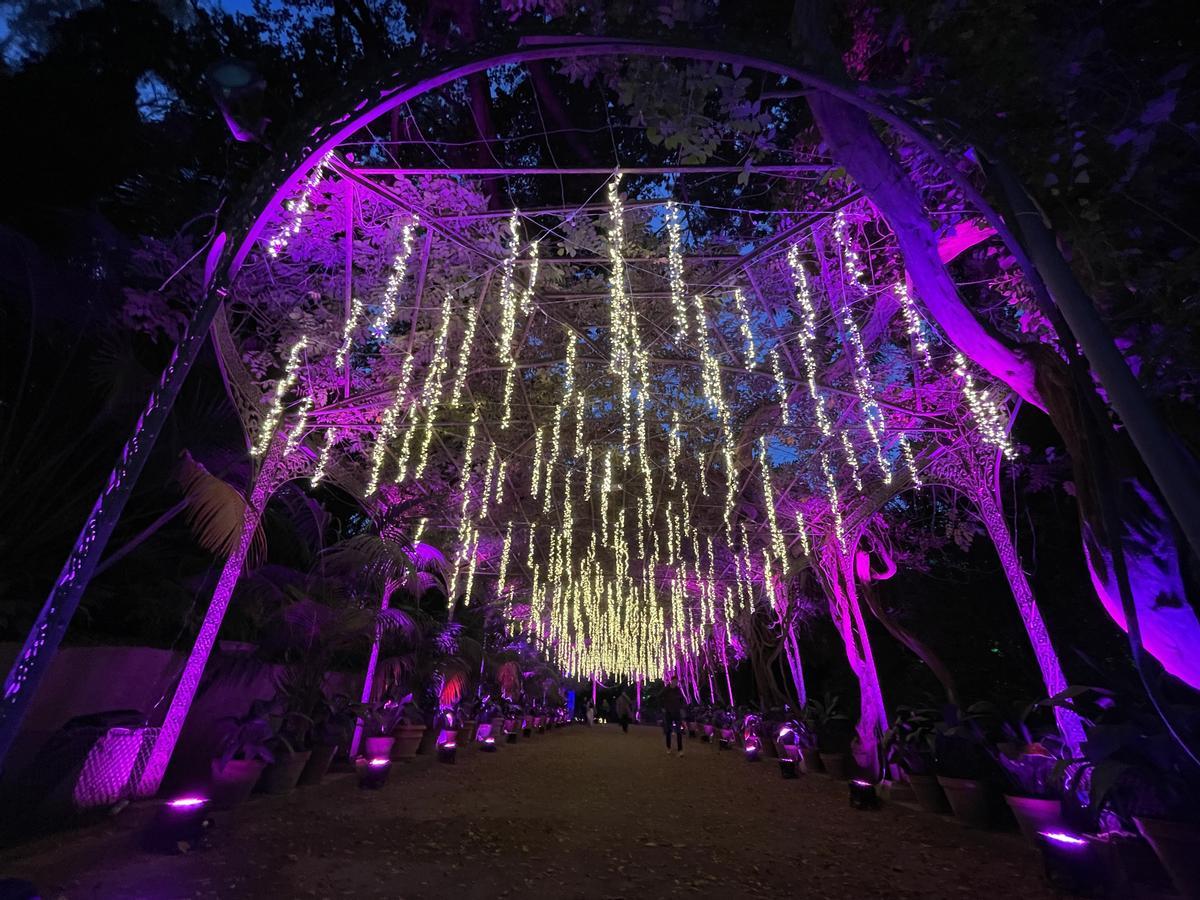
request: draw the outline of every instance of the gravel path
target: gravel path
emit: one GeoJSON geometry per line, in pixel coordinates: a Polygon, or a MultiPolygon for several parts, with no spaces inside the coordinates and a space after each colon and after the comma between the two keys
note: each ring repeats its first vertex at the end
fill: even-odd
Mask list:
{"type": "Polygon", "coordinates": [[[693,740],[682,758],[666,755],[658,729],[573,726],[486,754],[464,750],[453,767],[423,759],[394,768],[390,784],[380,792],[360,791],[350,776],[282,797],[257,797],[232,816],[220,813],[210,848],[176,857],[144,855],[135,849],[137,827],[152,811],[132,810],[104,825],[0,852],[0,874],[34,880],[46,898],[139,898],[232,897],[479,898],[512,897],[597,898],[672,897],[952,898],[974,896],[1053,897],[1040,881],[1037,861],[1016,835],[969,831],[952,820],[893,806],[869,813],[849,809],[845,784],[814,775],[784,782],[775,763],[748,764],[737,751],[721,752],[693,740]]]}

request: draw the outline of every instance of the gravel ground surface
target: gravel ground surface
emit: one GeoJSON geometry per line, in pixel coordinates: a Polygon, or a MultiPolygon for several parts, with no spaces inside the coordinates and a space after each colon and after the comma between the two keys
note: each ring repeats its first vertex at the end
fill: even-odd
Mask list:
{"type": "Polygon", "coordinates": [[[209,847],[178,856],[151,856],[137,849],[138,828],[153,814],[151,808],[131,809],[110,822],[0,852],[0,874],[33,880],[48,898],[433,898],[555,897],[560,898],[754,897],[870,898],[945,898],[1015,895],[1030,900],[1055,896],[1041,883],[1037,859],[1014,834],[971,831],[948,819],[891,805],[871,813],[848,808],[846,784],[811,775],[785,782],[773,761],[750,765],[737,753],[690,741],[682,758],[666,754],[659,729],[576,726],[501,747],[494,755],[460,750],[456,766],[439,765],[426,758],[396,766],[385,790],[362,791],[345,775],[283,797],[257,797],[233,814],[219,814],[209,847]]]}

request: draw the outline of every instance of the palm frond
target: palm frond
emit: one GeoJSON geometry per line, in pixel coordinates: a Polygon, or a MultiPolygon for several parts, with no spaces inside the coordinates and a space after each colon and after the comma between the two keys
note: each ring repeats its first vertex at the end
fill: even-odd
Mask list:
{"type": "MultiPolygon", "coordinates": [[[[196,460],[185,450],[182,454],[176,477],[188,502],[185,517],[196,539],[205,550],[227,558],[237,550],[242,533],[247,504],[242,493],[222,479],[210,473],[204,465],[196,460]]],[[[256,526],[247,556],[247,564],[254,567],[264,555],[266,550],[266,539],[262,528],[256,526]]]]}

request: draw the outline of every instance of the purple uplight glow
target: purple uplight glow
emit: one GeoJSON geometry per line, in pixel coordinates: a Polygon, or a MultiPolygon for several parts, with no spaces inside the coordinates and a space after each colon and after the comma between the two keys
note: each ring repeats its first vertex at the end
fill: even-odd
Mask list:
{"type": "Polygon", "coordinates": [[[870,788],[874,786],[869,782],[864,780],[856,779],[851,782],[853,785],[864,788],[870,788]]]}
{"type": "Polygon", "coordinates": [[[1061,845],[1073,847],[1085,846],[1087,841],[1075,835],[1068,834],[1064,832],[1045,832],[1039,832],[1039,835],[1047,840],[1061,845]]]}
{"type": "Polygon", "coordinates": [[[199,807],[207,804],[208,800],[205,798],[194,796],[189,796],[175,799],[168,802],[167,806],[173,809],[189,809],[199,807]]]}
{"type": "Polygon", "coordinates": [[[368,761],[368,766],[375,768],[381,768],[390,765],[390,760],[386,758],[373,758],[368,761]]]}

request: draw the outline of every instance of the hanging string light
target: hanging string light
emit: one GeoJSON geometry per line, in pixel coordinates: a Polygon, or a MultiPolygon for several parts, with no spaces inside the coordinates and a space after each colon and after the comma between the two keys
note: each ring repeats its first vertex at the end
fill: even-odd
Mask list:
{"type": "Polygon", "coordinates": [[[413,358],[411,353],[406,355],[393,401],[385,411],[381,419],[379,431],[372,449],[372,467],[364,497],[370,497],[376,491],[385,460],[386,447],[395,436],[400,409],[407,397],[413,366],[413,358]]]}
{"type": "Polygon", "coordinates": [[[502,598],[506,586],[510,552],[512,543],[513,529],[513,521],[510,519],[507,523],[504,541],[502,546],[497,583],[497,596],[502,598]]]}
{"type": "MultiPolygon", "coordinates": [[[[892,468],[883,451],[882,438],[886,425],[883,414],[871,391],[871,374],[860,332],[853,317],[850,304],[843,299],[840,316],[852,349],[854,381],[866,427],[874,446],[877,461],[886,483],[891,484],[892,468]]],[[[844,210],[835,213],[833,232],[842,254],[843,262],[851,282],[860,295],[866,295],[866,288],[863,283],[863,273],[858,256],[848,237],[844,210]]]]}
{"type": "Polygon", "coordinates": [[[399,292],[407,274],[409,259],[412,253],[416,228],[419,224],[419,218],[414,216],[412,221],[403,227],[401,235],[401,251],[394,256],[392,268],[387,280],[380,311],[372,323],[370,330],[373,336],[380,339],[385,338],[391,328],[396,312],[399,292]]]}
{"type": "Polygon", "coordinates": [[[359,299],[353,298],[350,313],[344,324],[341,344],[334,358],[334,366],[339,369],[344,365],[352,346],[354,332],[358,325],[364,310],[363,305],[359,299]]]}
{"type": "Polygon", "coordinates": [[[780,358],[777,348],[772,348],[768,353],[771,365],[780,412],[781,422],[784,426],[790,426],[790,415],[788,401],[788,392],[781,365],[780,358]]]}
{"type": "Polygon", "coordinates": [[[330,427],[325,430],[324,440],[319,453],[317,465],[310,480],[310,486],[315,487],[324,479],[332,449],[335,443],[338,433],[336,428],[330,427]]]}
{"type": "Polygon", "coordinates": [[[758,353],[750,318],[743,293],[740,288],[735,288],[733,292],[735,310],[739,319],[739,326],[745,344],[744,355],[745,364],[746,368],[752,368],[756,365],[758,353]]]}
{"type": "Polygon", "coordinates": [[[505,369],[505,379],[502,405],[501,430],[507,430],[511,423],[512,417],[511,403],[517,370],[514,346],[517,311],[528,308],[534,291],[538,269],[538,241],[533,241],[530,246],[531,261],[529,283],[526,289],[518,292],[515,281],[516,267],[520,252],[519,211],[514,209],[508,222],[507,254],[501,265],[500,299],[501,311],[501,327],[496,350],[505,369]]]}
{"type": "Polygon", "coordinates": [[[923,487],[923,483],[920,477],[915,461],[913,453],[905,432],[901,431],[898,436],[898,440],[902,453],[913,487],[918,488],[923,487]]]}
{"type": "Polygon", "coordinates": [[[962,392],[980,435],[984,442],[993,446],[1000,450],[1006,459],[1015,459],[1017,454],[1010,440],[1006,423],[1007,419],[1002,406],[992,398],[986,389],[981,390],[977,387],[966,360],[962,353],[955,353],[955,373],[962,381],[962,392]]]}
{"type": "Polygon", "coordinates": [[[299,447],[303,439],[309,415],[315,403],[314,399],[310,393],[302,399],[299,405],[296,422],[287,436],[284,453],[285,457],[289,455],[299,447]]]}
{"type": "Polygon", "coordinates": [[[764,504],[767,514],[770,532],[772,550],[781,564],[786,564],[787,556],[786,546],[779,528],[775,506],[773,488],[771,483],[766,440],[765,436],[760,435],[758,439],[759,453],[759,462],[764,498],[764,504]]]}
{"type": "Polygon", "coordinates": [[[412,546],[415,547],[419,546],[428,522],[428,517],[422,517],[418,522],[417,528],[412,539],[412,546]]]}
{"type": "Polygon", "coordinates": [[[903,314],[909,336],[925,368],[932,368],[932,362],[929,347],[924,335],[924,330],[922,321],[915,304],[908,291],[905,281],[901,279],[894,284],[893,291],[903,314]]]}
{"type": "Polygon", "coordinates": [[[309,176],[303,180],[299,196],[284,203],[287,221],[274,236],[269,239],[267,249],[272,258],[278,257],[287,246],[292,238],[300,233],[303,218],[311,209],[311,194],[325,176],[325,171],[334,158],[334,151],[330,150],[318,162],[309,176]]]}
{"type": "Polygon", "coordinates": [[[545,426],[538,426],[535,432],[535,446],[531,474],[530,493],[531,497],[536,498],[539,496],[539,485],[541,474],[541,462],[543,450],[545,426]]]}
{"type": "Polygon", "coordinates": [[[803,552],[806,556],[811,555],[811,547],[806,524],[802,508],[797,505],[795,513],[796,524],[803,552]]]}
{"type": "Polygon", "coordinates": [[[448,293],[443,300],[440,320],[424,381],[418,399],[418,406],[423,416],[419,425],[414,414],[413,420],[405,434],[398,457],[396,483],[402,483],[406,477],[411,444],[419,427],[422,431],[422,441],[419,445],[413,478],[419,478],[426,468],[436,414],[443,388],[443,380],[448,365],[446,353],[452,308],[452,298],[448,293]]]}
{"type": "Polygon", "coordinates": [[[470,357],[478,321],[477,308],[473,304],[468,306],[466,324],[462,341],[459,350],[457,365],[449,403],[450,407],[457,407],[461,400],[469,367],[470,357]]]}
{"type": "Polygon", "coordinates": [[[277,381],[270,408],[260,427],[259,438],[251,450],[252,457],[261,457],[266,451],[282,416],[284,398],[296,381],[302,352],[308,345],[308,338],[302,335],[293,345],[289,351],[283,377],[277,381]]]}
{"type": "Polygon", "coordinates": [[[821,464],[826,483],[827,494],[830,506],[830,511],[834,527],[834,534],[844,552],[846,548],[840,499],[838,494],[836,481],[828,453],[821,452],[821,464]]]}
{"type": "Polygon", "coordinates": [[[684,282],[684,267],[681,249],[682,242],[681,211],[672,199],[666,205],[665,223],[668,236],[668,281],[675,319],[676,332],[675,336],[677,344],[687,340],[688,324],[688,314],[686,296],[686,286],[684,282]]]}

